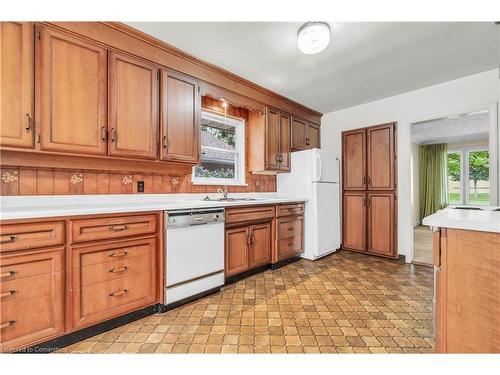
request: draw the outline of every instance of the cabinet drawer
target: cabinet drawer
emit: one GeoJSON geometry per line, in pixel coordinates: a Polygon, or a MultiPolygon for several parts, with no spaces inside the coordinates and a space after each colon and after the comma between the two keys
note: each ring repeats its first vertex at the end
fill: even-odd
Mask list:
{"type": "Polygon", "coordinates": [[[64,229],[64,221],[56,221],[54,222],[24,223],[16,224],[2,224],[0,227],[0,245],[0,252],[7,252],[17,250],[24,250],[43,247],[55,246],[64,244],[65,240],[64,229]]]}
{"type": "Polygon", "coordinates": [[[282,239],[278,241],[278,256],[279,260],[283,259],[290,256],[303,252],[303,239],[301,235],[296,237],[282,239]]]}
{"type": "Polygon", "coordinates": [[[77,329],[109,319],[113,317],[125,314],[134,310],[154,304],[156,301],[156,278],[154,272],[147,272],[133,275],[118,279],[86,286],[80,289],[76,289],[71,292],[73,304],[73,329],[77,329]]]}
{"type": "Polygon", "coordinates": [[[231,224],[236,223],[257,221],[261,220],[265,220],[274,218],[275,214],[275,210],[274,206],[253,206],[255,207],[235,208],[227,208],[225,212],[225,218],[226,224],[231,224]]]}
{"type": "Polygon", "coordinates": [[[29,299],[23,301],[1,305],[0,314],[0,347],[1,351],[17,350],[49,339],[62,334],[64,329],[63,304],[63,294],[61,289],[53,293],[42,297],[29,299]]]}
{"type": "Polygon", "coordinates": [[[301,203],[297,204],[289,204],[281,205],[277,206],[277,217],[282,217],[294,215],[300,215],[304,213],[304,203],[301,203]]]}
{"type": "MultiPolygon", "coordinates": [[[[125,259],[82,267],[80,273],[81,281],[73,280],[73,285],[79,285],[84,286],[116,279],[135,274],[151,271],[151,260],[150,256],[136,256],[125,259]]],[[[78,271],[72,274],[78,277],[78,271]]]]}
{"type": "Polygon", "coordinates": [[[63,248],[40,251],[19,254],[18,252],[0,256],[0,282],[3,286],[3,283],[26,278],[38,275],[46,274],[50,274],[62,271],[63,267],[64,252],[63,248]]]}
{"type": "Polygon", "coordinates": [[[43,297],[51,294],[55,291],[62,291],[64,277],[63,272],[57,272],[53,273],[47,273],[15,280],[7,281],[0,281],[0,303],[2,306],[30,299],[43,297]]]}
{"type": "Polygon", "coordinates": [[[71,242],[75,243],[111,239],[130,236],[152,234],[156,233],[157,229],[156,224],[156,214],[149,214],[147,215],[136,215],[112,217],[98,218],[75,220],[71,221],[71,242]]]}
{"type": "Polygon", "coordinates": [[[142,272],[152,271],[156,269],[156,237],[136,240],[127,240],[106,244],[85,246],[72,248],[71,253],[71,262],[72,288],[77,289],[83,288],[84,286],[116,279],[137,273],[142,272]]]}
{"type": "Polygon", "coordinates": [[[284,239],[288,238],[299,237],[303,235],[303,220],[304,222],[303,216],[297,216],[299,217],[279,218],[277,221],[277,236],[278,240],[284,239]]]}

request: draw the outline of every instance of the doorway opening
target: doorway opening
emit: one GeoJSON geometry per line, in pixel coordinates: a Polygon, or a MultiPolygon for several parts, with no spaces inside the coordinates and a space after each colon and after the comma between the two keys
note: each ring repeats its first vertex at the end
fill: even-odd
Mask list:
{"type": "Polygon", "coordinates": [[[413,241],[413,264],[432,266],[432,251],[433,245],[431,229],[421,224],[423,218],[441,209],[474,209],[496,204],[497,198],[495,165],[496,151],[495,133],[496,129],[493,125],[491,109],[486,108],[477,110],[411,123],[411,174],[413,241]]]}

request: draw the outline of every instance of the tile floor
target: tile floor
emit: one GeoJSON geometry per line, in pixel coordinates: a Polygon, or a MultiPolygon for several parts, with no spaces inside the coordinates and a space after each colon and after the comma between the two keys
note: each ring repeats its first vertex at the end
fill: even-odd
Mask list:
{"type": "Polygon", "coordinates": [[[414,256],[413,263],[423,265],[432,266],[433,248],[433,233],[430,231],[428,226],[419,225],[419,226],[414,227],[414,256]]]}
{"type": "Polygon", "coordinates": [[[61,349],[63,353],[320,353],[427,353],[433,351],[432,326],[432,269],[364,255],[343,251],[315,262],[302,260],[277,270],[263,272],[226,287],[221,292],[162,314],[156,314],[61,349]]]}

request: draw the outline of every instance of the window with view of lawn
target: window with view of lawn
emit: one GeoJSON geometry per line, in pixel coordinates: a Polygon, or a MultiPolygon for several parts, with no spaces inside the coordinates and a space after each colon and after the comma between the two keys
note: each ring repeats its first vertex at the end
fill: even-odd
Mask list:
{"type": "Polygon", "coordinates": [[[192,183],[197,184],[224,185],[245,185],[244,121],[243,120],[203,111],[201,122],[201,156],[200,164],[193,168],[192,177],[192,183]]]}
{"type": "Polygon", "coordinates": [[[485,149],[474,149],[472,150],[453,150],[448,153],[448,161],[447,165],[448,177],[448,184],[449,204],[490,205],[490,181],[489,174],[490,164],[489,151],[485,149]]]}

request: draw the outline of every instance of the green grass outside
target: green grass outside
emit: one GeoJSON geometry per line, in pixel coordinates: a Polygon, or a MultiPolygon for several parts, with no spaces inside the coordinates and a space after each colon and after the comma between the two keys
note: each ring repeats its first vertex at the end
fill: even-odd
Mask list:
{"type": "MultiPolygon", "coordinates": [[[[474,205],[488,205],[490,200],[490,194],[488,193],[478,193],[476,199],[475,194],[472,193],[470,196],[469,204],[474,205]]],[[[458,193],[449,193],[449,203],[452,204],[460,204],[460,194],[458,193]]]]}

